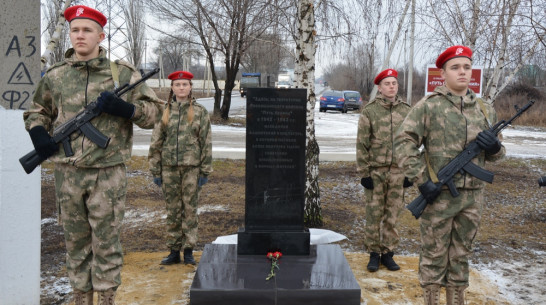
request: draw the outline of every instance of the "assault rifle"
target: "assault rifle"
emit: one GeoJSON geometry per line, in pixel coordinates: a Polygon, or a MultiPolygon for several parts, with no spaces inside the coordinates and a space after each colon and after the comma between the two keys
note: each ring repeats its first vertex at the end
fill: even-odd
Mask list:
{"type": "MultiPolygon", "coordinates": [[[[57,144],[62,142],[66,157],[74,156],[70,143],[70,135],[76,132],[82,132],[88,138],[100,147],[105,148],[108,146],[110,139],[94,127],[90,121],[102,113],[98,106],[97,100],[87,105],[84,109],[69,120],[56,128],[53,133],[52,140],[57,144]]],[[[28,175],[39,165],[45,160],[34,150],[19,159],[19,161],[28,175]]],[[[140,80],[132,84],[126,83],[113,91],[114,95],[120,97],[157,73],[161,70],[157,68],[152,71],[142,76],[140,80]]]]}
{"type": "MultiPolygon", "coordinates": [[[[474,164],[471,160],[480,154],[482,150],[479,146],[476,141],[472,141],[468,146],[444,167],[437,174],[439,182],[435,184],[440,186],[447,185],[453,197],[460,196],[453,182],[453,178],[455,174],[459,173],[463,174],[465,172],[481,180],[490,183],[494,182],[493,181],[494,174],[474,164]]],[[[517,113],[511,118],[508,121],[502,120],[498,122],[492,127],[488,129],[496,135],[532,106],[535,101],[529,101],[523,108],[519,108],[516,104],[515,106],[517,113]]],[[[417,220],[420,217],[427,204],[425,197],[421,194],[409,204],[406,207],[417,220]]]]}

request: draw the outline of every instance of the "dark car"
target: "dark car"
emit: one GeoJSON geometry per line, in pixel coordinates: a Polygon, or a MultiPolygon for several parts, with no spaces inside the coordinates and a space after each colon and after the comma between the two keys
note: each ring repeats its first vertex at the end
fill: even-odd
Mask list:
{"type": "Polygon", "coordinates": [[[360,93],[356,91],[352,91],[347,90],[343,91],[343,96],[345,100],[346,108],[349,109],[355,109],[357,110],[361,108],[362,104],[362,99],[360,93]]]}
{"type": "Polygon", "coordinates": [[[332,90],[328,90],[323,93],[320,99],[320,112],[326,112],[326,110],[338,110],[343,113],[347,113],[347,108],[345,103],[345,99],[342,91],[332,90]]]}

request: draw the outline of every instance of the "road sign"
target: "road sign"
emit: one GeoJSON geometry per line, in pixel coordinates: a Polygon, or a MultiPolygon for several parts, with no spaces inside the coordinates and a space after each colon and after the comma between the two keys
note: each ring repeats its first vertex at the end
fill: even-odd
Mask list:
{"type": "MultiPolygon", "coordinates": [[[[428,65],[427,69],[425,89],[425,95],[431,94],[437,86],[440,86],[444,84],[444,80],[441,76],[441,70],[434,65],[428,65]]],[[[469,84],[469,88],[475,92],[477,97],[481,97],[482,93],[481,89],[483,80],[483,67],[479,66],[474,66],[472,69],[472,74],[471,79],[469,84]]]]}

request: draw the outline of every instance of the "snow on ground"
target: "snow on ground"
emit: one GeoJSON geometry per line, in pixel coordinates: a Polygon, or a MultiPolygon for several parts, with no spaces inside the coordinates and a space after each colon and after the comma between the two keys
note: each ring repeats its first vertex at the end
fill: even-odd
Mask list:
{"type": "MultiPolygon", "coordinates": [[[[162,207],[160,210],[137,209],[131,210],[127,210],[124,216],[123,225],[129,227],[133,227],[142,226],[143,224],[147,224],[156,223],[158,219],[165,220],[167,216],[165,211],[162,207]]],[[[224,206],[220,205],[204,205],[198,207],[198,215],[208,212],[227,212],[228,208],[224,206]]],[[[45,219],[41,222],[44,223],[46,219],[45,219]]],[[[53,221],[57,221],[54,218],[53,221]]]]}
{"type": "Polygon", "coordinates": [[[229,210],[226,206],[220,205],[201,205],[203,206],[199,206],[198,209],[197,214],[199,215],[203,213],[212,212],[228,212],[229,210]]]}
{"type": "Polygon", "coordinates": [[[123,222],[123,226],[132,227],[139,227],[145,224],[149,224],[154,223],[159,219],[166,219],[166,212],[163,210],[151,210],[153,211],[133,209],[135,210],[126,210],[123,222]]]}
{"type": "MultiPolygon", "coordinates": [[[[65,300],[66,296],[67,295],[72,293],[72,290],[69,279],[68,277],[60,277],[55,280],[52,285],[46,285],[41,288],[41,295],[47,295],[54,296],[59,300],[65,300]]],[[[56,277],[50,275],[51,280],[45,281],[44,277],[41,280],[42,284],[44,282],[48,283],[56,277]]]]}
{"type": "Polygon", "coordinates": [[[543,286],[546,279],[543,266],[544,262],[540,260],[537,267],[537,262],[516,261],[504,262],[497,261],[487,264],[472,264],[472,267],[478,270],[482,276],[487,278],[498,287],[500,295],[506,299],[512,304],[545,304],[538,300],[544,300],[544,295],[545,291],[543,286]]]}

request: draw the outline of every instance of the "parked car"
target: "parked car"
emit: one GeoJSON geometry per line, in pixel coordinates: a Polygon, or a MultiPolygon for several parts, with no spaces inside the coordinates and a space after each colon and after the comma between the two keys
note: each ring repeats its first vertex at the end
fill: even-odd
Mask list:
{"type": "Polygon", "coordinates": [[[358,110],[361,108],[362,104],[362,99],[360,93],[357,91],[344,90],[346,91],[343,91],[343,96],[345,100],[346,108],[347,109],[354,109],[358,110]]]}
{"type": "Polygon", "coordinates": [[[322,95],[320,99],[320,109],[319,107],[320,112],[326,112],[326,110],[338,110],[345,114],[347,110],[345,103],[345,100],[342,91],[332,90],[326,90],[322,95]]]}

